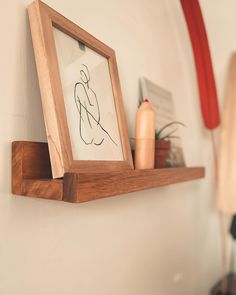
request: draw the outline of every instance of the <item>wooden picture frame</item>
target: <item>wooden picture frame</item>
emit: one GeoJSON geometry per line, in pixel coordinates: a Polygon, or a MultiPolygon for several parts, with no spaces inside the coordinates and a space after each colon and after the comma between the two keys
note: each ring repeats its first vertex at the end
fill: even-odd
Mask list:
{"type": "MultiPolygon", "coordinates": [[[[122,101],[122,97],[115,54],[114,50],[109,47],[57,12],[39,0],[36,0],[29,5],[28,10],[32,37],[38,75],[48,142],[53,178],[63,177],[66,172],[100,172],[119,171],[133,169],[133,166],[126,122],[122,101]],[[89,67],[83,63],[83,70],[78,69],[78,74],[81,74],[77,84],[69,80],[72,74],[68,69],[68,62],[65,77],[63,71],[65,62],[60,54],[59,46],[63,40],[74,46],[78,45],[78,56],[86,57],[89,63],[99,60],[99,66],[93,65],[94,77],[90,77],[89,67]],[[87,106],[81,88],[87,91],[88,87],[91,95],[96,103],[88,102],[96,111],[95,115],[87,106]],[[92,79],[103,94],[99,101],[93,87],[88,86],[92,79]],[[103,126],[99,104],[104,113],[110,115],[109,120],[107,116],[103,116],[107,128],[103,126]],[[79,149],[72,149],[83,140],[85,147],[80,144],[79,149]],[[77,108],[78,121],[75,125],[75,112],[77,108]],[[112,128],[112,135],[108,134],[108,128],[112,128]],[[86,49],[86,55],[80,53],[86,49]],[[98,134],[102,134],[100,138],[95,138],[98,134]],[[72,92],[69,83],[74,87],[72,92]],[[78,139],[75,132],[78,128],[78,139]],[[114,116],[112,124],[109,123],[114,116]],[[73,112],[69,111],[73,106],[73,112]],[[112,95],[114,102],[110,99],[112,95]],[[108,92],[103,91],[108,88],[108,92]],[[72,95],[70,99],[68,93],[72,95]],[[72,144],[73,139],[76,144],[72,144]],[[112,94],[108,96],[107,92],[112,94]],[[116,137],[112,138],[114,133],[116,137]]],[[[73,62],[73,72],[80,58],[76,56],[73,62]]],[[[63,48],[69,48],[66,44],[63,48]]]]}

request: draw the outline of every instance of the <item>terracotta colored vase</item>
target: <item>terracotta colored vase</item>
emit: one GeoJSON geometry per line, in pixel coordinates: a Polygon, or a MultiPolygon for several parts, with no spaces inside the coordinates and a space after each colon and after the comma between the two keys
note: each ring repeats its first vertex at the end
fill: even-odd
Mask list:
{"type": "Polygon", "coordinates": [[[165,168],[167,156],[170,149],[170,141],[164,140],[155,140],[155,168],[165,168]]]}

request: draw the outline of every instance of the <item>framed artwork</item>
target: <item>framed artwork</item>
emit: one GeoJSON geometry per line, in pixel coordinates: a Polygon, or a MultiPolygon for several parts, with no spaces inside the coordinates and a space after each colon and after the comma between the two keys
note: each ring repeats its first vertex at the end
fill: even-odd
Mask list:
{"type": "Polygon", "coordinates": [[[115,55],[113,50],[42,2],[37,0],[28,6],[31,31],[38,75],[48,142],[53,175],[54,178],[63,177],[65,172],[103,172],[133,169],[131,154],[125,117],[115,55]]]}
{"type": "Polygon", "coordinates": [[[179,128],[185,124],[176,120],[175,108],[173,100],[172,95],[169,91],[161,87],[156,84],[145,78],[141,78],[140,81],[141,85],[142,99],[147,98],[156,112],[156,133],[161,133],[161,140],[162,138],[170,140],[171,144],[169,153],[166,162],[166,167],[184,167],[185,163],[182,146],[181,139],[179,135],[179,128]]]}

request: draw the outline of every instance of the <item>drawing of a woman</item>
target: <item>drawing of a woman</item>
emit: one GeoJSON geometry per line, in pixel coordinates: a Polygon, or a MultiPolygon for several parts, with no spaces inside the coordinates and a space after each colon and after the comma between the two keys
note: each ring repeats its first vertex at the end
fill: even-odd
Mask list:
{"type": "Polygon", "coordinates": [[[74,87],[74,98],[79,115],[80,116],[79,121],[79,128],[80,136],[84,143],[87,145],[93,144],[98,146],[102,144],[107,137],[115,144],[116,144],[107,131],[103,127],[101,124],[101,114],[98,101],[96,94],[90,86],[89,81],[90,83],[90,76],[89,71],[87,66],[83,64],[80,73],[80,82],[77,82],[74,87]]]}

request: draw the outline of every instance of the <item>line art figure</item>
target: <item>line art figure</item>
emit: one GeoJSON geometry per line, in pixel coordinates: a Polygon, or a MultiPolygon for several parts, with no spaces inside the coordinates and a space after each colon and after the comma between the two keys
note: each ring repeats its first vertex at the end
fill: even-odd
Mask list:
{"type": "Polygon", "coordinates": [[[90,75],[88,67],[83,63],[80,72],[80,82],[77,82],[74,87],[74,98],[75,102],[79,115],[79,133],[81,138],[86,145],[92,145],[98,146],[102,145],[105,141],[107,139],[117,146],[117,144],[106,129],[102,126],[101,121],[101,114],[98,100],[96,94],[89,84],[90,80],[90,75]]]}

